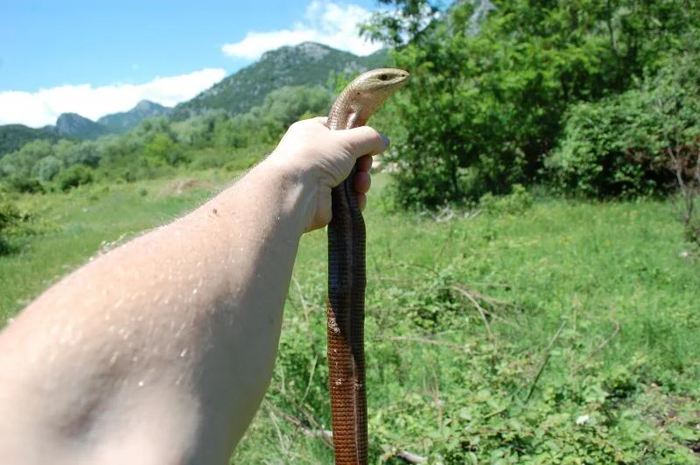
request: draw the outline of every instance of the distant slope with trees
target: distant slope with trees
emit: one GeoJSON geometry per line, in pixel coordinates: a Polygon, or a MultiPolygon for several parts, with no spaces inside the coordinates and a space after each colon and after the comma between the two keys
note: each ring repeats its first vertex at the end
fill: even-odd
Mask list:
{"type": "Polygon", "coordinates": [[[48,140],[54,142],[60,138],[57,134],[40,129],[32,128],[20,124],[0,125],[0,159],[6,154],[20,149],[25,143],[35,140],[48,140]]]}
{"type": "Polygon", "coordinates": [[[268,94],[274,90],[286,86],[320,86],[327,87],[329,83],[338,74],[354,75],[365,70],[386,65],[389,59],[387,50],[383,50],[366,57],[361,57],[320,44],[311,42],[306,42],[295,46],[287,46],[265,53],[259,61],[229,76],[189,101],[179,104],[176,108],[176,114],[200,113],[208,110],[221,109],[233,115],[247,112],[255,106],[261,105],[268,94]]]}

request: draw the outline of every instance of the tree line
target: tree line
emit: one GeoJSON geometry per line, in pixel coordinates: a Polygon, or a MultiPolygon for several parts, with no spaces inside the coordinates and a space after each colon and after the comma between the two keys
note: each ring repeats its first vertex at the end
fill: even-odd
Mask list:
{"type": "Polygon", "coordinates": [[[272,149],[288,126],[298,119],[327,112],[333,97],[332,91],[322,87],[285,87],[269,93],[263,104],[245,113],[231,117],[223,110],[210,111],[179,122],[166,116],[145,120],[135,129],[123,135],[107,135],[95,141],[61,140],[34,140],[0,159],[0,182],[5,190],[24,192],[41,192],[48,189],[66,191],[78,186],[96,181],[127,182],[170,175],[181,171],[214,168],[223,168],[238,172],[252,165],[272,149]]]}

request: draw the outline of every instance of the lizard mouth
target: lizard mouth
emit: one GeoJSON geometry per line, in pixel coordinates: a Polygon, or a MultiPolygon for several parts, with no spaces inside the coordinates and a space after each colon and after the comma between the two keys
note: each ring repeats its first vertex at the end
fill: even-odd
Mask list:
{"type": "Polygon", "coordinates": [[[402,71],[398,73],[398,75],[394,77],[393,82],[392,84],[397,87],[403,86],[408,80],[410,76],[410,74],[406,71],[402,71]]]}

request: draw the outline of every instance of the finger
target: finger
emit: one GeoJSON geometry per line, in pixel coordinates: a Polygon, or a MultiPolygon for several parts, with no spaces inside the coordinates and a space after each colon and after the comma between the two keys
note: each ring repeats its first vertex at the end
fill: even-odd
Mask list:
{"type": "Polygon", "coordinates": [[[326,124],[328,117],[326,116],[318,116],[320,117],[315,117],[309,118],[309,121],[326,125],[326,124]]]}
{"type": "Polygon", "coordinates": [[[371,184],[371,178],[368,172],[357,172],[354,177],[353,181],[353,185],[356,192],[363,194],[369,191],[371,184]]]}
{"type": "Polygon", "coordinates": [[[373,159],[371,155],[364,155],[358,159],[356,165],[358,172],[369,172],[373,163],[373,159]]]}
{"type": "Polygon", "coordinates": [[[336,131],[337,137],[342,137],[350,146],[352,154],[357,158],[366,155],[373,155],[381,153],[389,147],[389,138],[370,127],[363,126],[361,127],[340,131],[336,131]]]}
{"type": "Polygon", "coordinates": [[[360,209],[360,211],[364,211],[367,201],[367,196],[364,194],[359,194],[358,192],[357,197],[358,205],[360,209]]]}

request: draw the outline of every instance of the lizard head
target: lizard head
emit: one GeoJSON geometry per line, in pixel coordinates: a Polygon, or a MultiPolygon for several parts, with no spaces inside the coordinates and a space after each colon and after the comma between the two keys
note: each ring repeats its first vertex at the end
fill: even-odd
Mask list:
{"type": "Polygon", "coordinates": [[[381,68],[365,72],[356,79],[357,85],[357,90],[375,93],[383,93],[387,92],[390,94],[405,84],[409,77],[409,73],[403,70],[392,68],[381,68]]]}
{"type": "Polygon", "coordinates": [[[382,105],[394,92],[405,84],[409,77],[409,73],[403,70],[392,68],[380,68],[363,73],[350,83],[345,91],[352,93],[348,98],[359,111],[368,115],[372,113],[382,105]]]}

